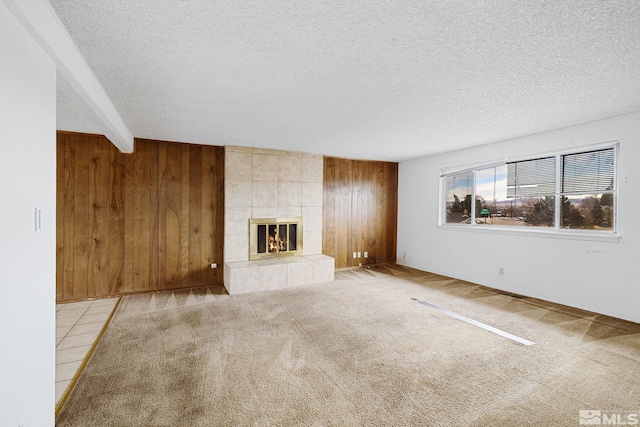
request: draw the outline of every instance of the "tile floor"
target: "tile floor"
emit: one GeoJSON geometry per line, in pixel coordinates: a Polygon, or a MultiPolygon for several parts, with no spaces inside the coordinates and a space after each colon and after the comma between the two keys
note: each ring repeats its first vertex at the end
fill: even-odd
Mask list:
{"type": "Polygon", "coordinates": [[[109,317],[119,298],[108,298],[96,300],[68,303],[56,305],[56,377],[55,392],[57,405],[84,359],[109,317]]]}

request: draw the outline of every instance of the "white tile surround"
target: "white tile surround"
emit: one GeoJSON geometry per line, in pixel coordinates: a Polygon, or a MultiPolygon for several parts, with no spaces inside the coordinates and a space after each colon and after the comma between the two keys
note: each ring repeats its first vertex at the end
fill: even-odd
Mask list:
{"type": "Polygon", "coordinates": [[[322,255],[323,159],[323,155],[232,146],[225,146],[225,191],[224,284],[229,294],[234,294],[331,281],[334,277],[334,258],[322,255]],[[303,257],[286,257],[249,261],[249,221],[252,218],[303,217],[303,257]]]}

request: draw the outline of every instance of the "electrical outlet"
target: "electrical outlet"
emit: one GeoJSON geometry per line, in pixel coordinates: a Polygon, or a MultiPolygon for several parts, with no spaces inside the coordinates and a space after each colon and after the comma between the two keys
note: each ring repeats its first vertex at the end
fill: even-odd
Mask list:
{"type": "Polygon", "coordinates": [[[365,251],[364,254],[364,258],[368,258],[368,252],[365,251]]]}
{"type": "Polygon", "coordinates": [[[353,257],[354,259],[357,258],[357,252],[353,252],[353,257]]]}
{"type": "Polygon", "coordinates": [[[361,252],[357,252],[357,258],[361,258],[361,252]]]}
{"type": "Polygon", "coordinates": [[[211,266],[212,269],[216,269],[217,267],[217,263],[212,263],[211,266]]]}
{"type": "Polygon", "coordinates": [[[504,267],[499,267],[499,275],[504,275],[504,267]]]}

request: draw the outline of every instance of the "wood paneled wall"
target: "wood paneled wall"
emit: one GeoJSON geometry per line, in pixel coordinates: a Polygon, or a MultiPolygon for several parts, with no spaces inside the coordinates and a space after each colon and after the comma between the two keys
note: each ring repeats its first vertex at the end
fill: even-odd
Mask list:
{"type": "Polygon", "coordinates": [[[336,268],[365,265],[368,261],[363,258],[365,251],[379,263],[396,262],[397,232],[398,163],[367,161],[325,157],[324,164],[323,248],[323,253],[336,259],[336,268]],[[361,252],[361,258],[353,258],[353,252],[361,252]]]}
{"type": "Polygon", "coordinates": [[[122,154],[103,136],[58,132],[57,142],[57,301],[223,283],[224,191],[224,148],[135,139],[135,154],[122,154]],[[218,263],[218,269],[210,269],[210,263],[218,263]]]}

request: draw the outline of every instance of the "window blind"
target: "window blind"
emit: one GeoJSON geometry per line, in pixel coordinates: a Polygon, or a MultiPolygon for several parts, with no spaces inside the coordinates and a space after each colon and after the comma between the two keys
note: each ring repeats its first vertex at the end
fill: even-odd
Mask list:
{"type": "Polygon", "coordinates": [[[568,194],[596,194],[608,191],[613,190],[614,186],[614,161],[615,153],[613,148],[567,155],[562,156],[562,179],[561,192],[568,194]]]}
{"type": "Polygon", "coordinates": [[[540,197],[546,195],[551,195],[555,193],[556,163],[555,156],[530,160],[508,163],[507,180],[507,197],[511,198],[534,197],[540,197]]]}

